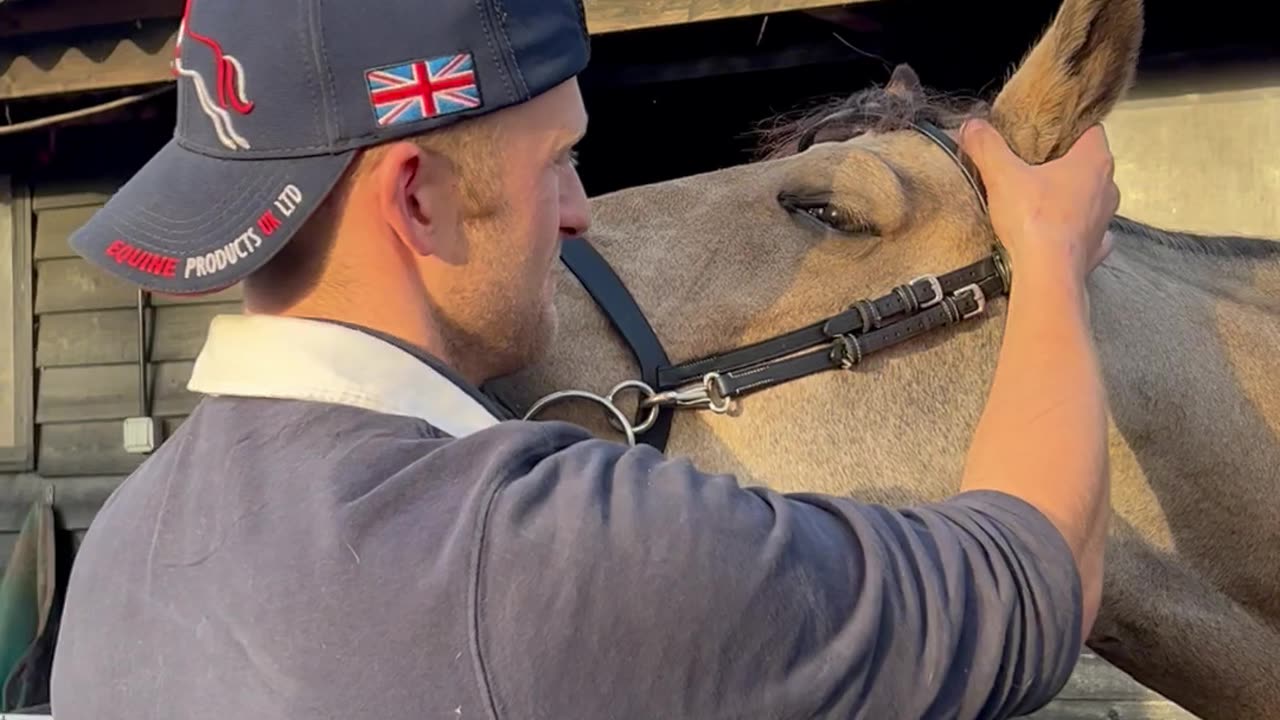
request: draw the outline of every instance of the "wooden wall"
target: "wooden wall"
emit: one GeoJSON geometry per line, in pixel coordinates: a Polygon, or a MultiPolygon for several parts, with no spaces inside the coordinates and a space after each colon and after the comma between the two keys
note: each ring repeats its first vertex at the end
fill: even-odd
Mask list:
{"type": "MultiPolygon", "coordinates": [[[[28,507],[22,501],[38,498],[52,484],[57,506],[73,531],[82,532],[107,496],[147,456],[127,453],[122,444],[124,418],[139,414],[138,319],[136,290],[73,255],[66,238],[101,205],[117,185],[110,181],[31,187],[31,229],[33,268],[35,473],[0,474],[0,565],[5,564],[28,507]]],[[[146,310],[147,391],[161,440],[179,425],[198,399],[185,389],[193,361],[203,343],[209,319],[218,312],[238,312],[239,289],[186,301],[154,297],[146,310]]]]}

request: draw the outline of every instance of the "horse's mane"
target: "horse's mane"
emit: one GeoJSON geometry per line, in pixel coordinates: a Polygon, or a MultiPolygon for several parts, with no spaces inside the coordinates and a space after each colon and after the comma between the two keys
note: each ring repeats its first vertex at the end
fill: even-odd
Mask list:
{"type": "Polygon", "coordinates": [[[1120,233],[1142,238],[1171,249],[1210,256],[1249,259],[1264,259],[1280,257],[1280,242],[1263,238],[1232,235],[1213,235],[1161,229],[1118,215],[1111,223],[1111,228],[1120,233]]]}
{"type": "MultiPolygon", "coordinates": [[[[831,99],[793,113],[780,114],[762,124],[758,132],[757,155],[759,160],[772,160],[796,154],[800,137],[819,126],[814,142],[846,140],[867,132],[888,132],[907,129],[914,123],[926,121],[945,129],[956,129],[969,117],[990,117],[990,105],[982,100],[963,95],[918,88],[911,93],[893,93],[884,86],[873,86],[848,96],[831,99]]],[[[1280,257],[1280,242],[1246,236],[1212,235],[1162,229],[1118,215],[1111,224],[1112,230],[1174,250],[1211,256],[1254,259],[1280,257]]]]}

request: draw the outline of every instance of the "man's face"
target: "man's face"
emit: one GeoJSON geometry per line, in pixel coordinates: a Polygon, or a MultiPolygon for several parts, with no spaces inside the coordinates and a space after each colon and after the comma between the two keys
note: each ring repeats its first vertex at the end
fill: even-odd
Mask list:
{"type": "Polygon", "coordinates": [[[461,250],[452,263],[434,264],[422,277],[452,361],[477,369],[485,379],[515,372],[537,359],[555,335],[554,274],[562,237],[585,233],[589,224],[589,205],[573,162],[573,147],[586,131],[586,113],[577,83],[573,79],[527,103],[501,111],[500,146],[491,150],[496,156],[494,179],[486,190],[477,189],[474,194],[488,196],[462,202],[470,210],[464,214],[456,232],[461,250]]]}

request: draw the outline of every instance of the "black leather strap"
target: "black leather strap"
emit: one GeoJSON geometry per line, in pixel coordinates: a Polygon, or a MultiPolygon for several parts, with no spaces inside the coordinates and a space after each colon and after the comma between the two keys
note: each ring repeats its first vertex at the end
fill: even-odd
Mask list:
{"type": "MultiPolygon", "coordinates": [[[[634,355],[641,371],[641,379],[651,387],[657,388],[660,368],[669,366],[670,362],[663,346],[629,291],[607,262],[589,242],[582,238],[569,238],[562,242],[561,259],[588,292],[614,327],[622,336],[634,355]]],[[[672,407],[659,408],[657,420],[648,431],[637,436],[637,441],[645,443],[664,451],[669,436],[673,413],[672,407]]]]}
{"type": "MultiPolygon", "coordinates": [[[[659,368],[657,391],[669,390],[702,377],[713,370],[722,373],[767,362],[814,346],[828,343],[837,336],[868,333],[932,307],[944,297],[967,285],[992,277],[999,281],[999,268],[996,256],[990,255],[974,263],[937,277],[937,287],[927,277],[896,287],[878,298],[858,300],[843,312],[794,331],[746,346],[671,367],[659,368]]],[[[990,297],[999,294],[999,289],[983,289],[990,297]]]]}
{"type": "MultiPolygon", "coordinates": [[[[864,334],[850,333],[836,336],[827,345],[784,359],[723,373],[720,380],[720,390],[726,398],[732,398],[823,371],[850,368],[858,364],[867,356],[883,350],[935,329],[956,323],[979,310],[978,297],[969,289],[963,289],[956,295],[944,298],[939,304],[883,327],[864,334]]],[[[998,277],[994,282],[987,280],[976,284],[983,294],[983,299],[1001,291],[998,277]]]]}

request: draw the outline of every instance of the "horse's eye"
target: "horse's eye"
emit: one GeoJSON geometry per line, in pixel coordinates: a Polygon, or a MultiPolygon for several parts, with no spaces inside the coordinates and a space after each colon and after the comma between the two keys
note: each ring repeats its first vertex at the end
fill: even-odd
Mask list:
{"type": "Polygon", "coordinates": [[[843,229],[847,224],[847,214],[838,207],[830,204],[825,204],[813,207],[805,208],[804,211],[811,216],[829,226],[838,229],[843,229]]]}
{"type": "Polygon", "coordinates": [[[829,229],[848,234],[878,234],[878,230],[873,223],[826,198],[805,198],[784,195],[779,197],[779,202],[786,210],[817,222],[829,229]]]}

